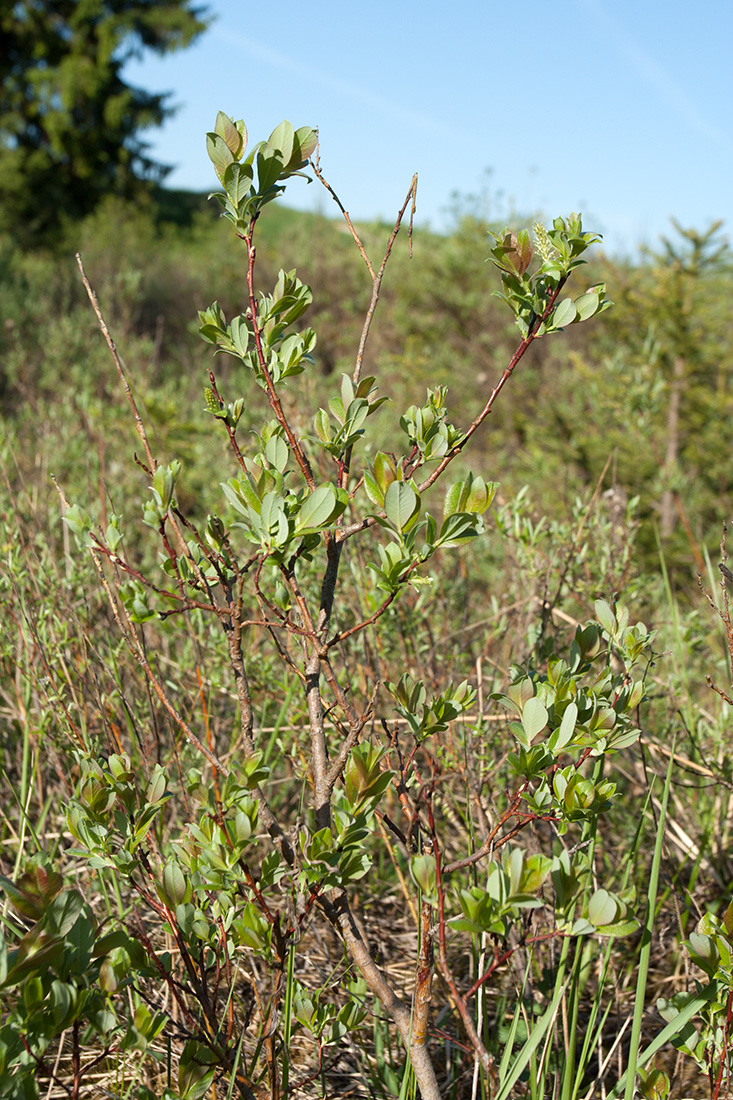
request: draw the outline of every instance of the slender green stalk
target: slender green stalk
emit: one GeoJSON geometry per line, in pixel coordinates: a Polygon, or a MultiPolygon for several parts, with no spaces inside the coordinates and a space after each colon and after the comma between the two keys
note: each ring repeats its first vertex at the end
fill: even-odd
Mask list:
{"type": "Polygon", "coordinates": [[[645,996],[656,908],[657,893],[667,809],[674,763],[674,753],[676,740],[673,740],[672,749],[663,792],[647,895],[647,902],[639,961],[634,1016],[630,1044],[629,1059],[626,1073],[625,1100],[632,1100],[635,1083],[635,1077],[639,1056],[639,1046],[645,1003],[645,996]]]}
{"type": "MultiPolygon", "coordinates": [[[[610,999],[596,1029],[596,1023],[600,1010],[614,948],[614,937],[610,937],[606,945],[596,992],[592,1004],[582,1049],[575,1071],[575,1080],[571,1095],[573,1100],[577,1100],[591,1052],[598,1044],[602,1036],[605,1024],[613,1004],[610,999]]],[[[646,822],[646,815],[651,797],[649,790],[628,857],[622,883],[622,890],[626,889],[637,855],[646,822]]]]}
{"type": "Polygon", "coordinates": [[[288,947],[287,971],[283,1013],[284,1017],[283,1024],[283,1055],[281,1077],[281,1087],[283,1095],[287,1094],[289,1079],[290,1057],[290,1047],[292,1032],[292,1012],[294,989],[295,944],[291,941],[288,947]]]}
{"type": "Polygon", "coordinates": [[[534,1025],[531,1033],[508,1073],[501,1081],[499,1089],[494,1100],[507,1100],[514,1086],[538,1049],[548,1031],[554,1023],[570,979],[566,979],[564,982],[556,984],[555,992],[551,1001],[542,1016],[534,1025]]]}
{"type": "Polygon", "coordinates": [[[517,1002],[514,1014],[507,1038],[506,1038],[499,1068],[499,1079],[503,1080],[508,1070],[512,1056],[519,1024],[522,1012],[522,1002],[528,979],[530,970],[530,959],[528,958],[527,964],[521,989],[517,1002]]]}
{"type": "MultiPolygon", "coordinates": [[[[686,1024],[702,1011],[709,1002],[714,999],[718,991],[717,983],[711,983],[706,986],[682,1008],[678,1015],[674,1017],[646,1048],[638,1054],[635,1062],[634,1071],[645,1068],[655,1055],[678,1034],[682,1031],[686,1024]]],[[[630,1076],[631,1065],[629,1065],[614,1088],[607,1095],[606,1100],[617,1100],[628,1087],[628,1082],[634,1078],[630,1076]]]]}

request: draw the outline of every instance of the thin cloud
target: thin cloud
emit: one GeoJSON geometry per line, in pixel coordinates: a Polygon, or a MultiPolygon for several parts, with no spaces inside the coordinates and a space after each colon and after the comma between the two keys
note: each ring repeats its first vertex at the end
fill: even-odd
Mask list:
{"type": "MultiPolygon", "coordinates": [[[[333,77],[269,47],[255,39],[228,28],[226,31],[215,25],[209,33],[250,56],[254,55],[268,65],[292,73],[302,79],[321,86],[341,96],[346,97],[368,108],[389,116],[392,121],[397,120],[403,124],[434,135],[437,127],[436,120],[427,116],[423,113],[410,110],[355,84],[333,77]]],[[[458,139],[462,136],[454,131],[453,136],[458,139]]]]}
{"type": "Polygon", "coordinates": [[[610,15],[599,0],[578,0],[579,4],[594,16],[609,34],[622,54],[626,57],[641,78],[693,129],[710,141],[729,152],[733,151],[733,142],[727,134],[714,127],[669,72],[635,41],[629,32],[610,15]]]}

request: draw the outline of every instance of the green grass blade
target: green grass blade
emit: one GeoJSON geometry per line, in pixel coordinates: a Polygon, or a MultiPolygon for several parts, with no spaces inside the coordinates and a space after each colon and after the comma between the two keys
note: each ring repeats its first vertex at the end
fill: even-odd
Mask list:
{"type": "Polygon", "coordinates": [[[642,1021],[645,1005],[645,997],[655,916],[658,885],[662,854],[662,849],[667,809],[674,763],[675,740],[673,740],[670,759],[665,780],[654,851],[647,894],[647,902],[639,961],[633,1024],[630,1043],[629,1060],[626,1072],[625,1100],[632,1100],[639,1054],[642,1021]]]}
{"type": "MultiPolygon", "coordinates": [[[[634,1075],[638,1069],[644,1068],[658,1052],[680,1032],[689,1021],[702,1010],[709,1001],[713,999],[717,992],[716,984],[712,983],[708,985],[675,1016],[646,1048],[638,1054],[635,1062],[634,1075]]],[[[630,1075],[630,1065],[626,1070],[612,1090],[607,1095],[606,1100],[617,1100],[628,1086],[630,1075]]]]}
{"type": "Polygon", "coordinates": [[[501,1081],[499,1089],[494,1100],[507,1100],[515,1084],[542,1042],[545,1035],[554,1023],[562,998],[571,978],[567,978],[562,984],[557,984],[552,1000],[542,1016],[537,1022],[506,1077],[501,1081]]]}

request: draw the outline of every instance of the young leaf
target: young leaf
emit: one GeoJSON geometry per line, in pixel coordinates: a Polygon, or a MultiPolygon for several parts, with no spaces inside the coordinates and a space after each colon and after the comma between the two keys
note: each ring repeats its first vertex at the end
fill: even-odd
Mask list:
{"type": "Polygon", "coordinates": [[[568,297],[562,300],[552,313],[548,323],[548,328],[557,329],[570,324],[576,319],[576,307],[572,299],[568,297]]]}
{"type": "Polygon", "coordinates": [[[549,740],[549,746],[552,752],[560,752],[571,739],[573,735],[578,715],[578,708],[575,702],[571,702],[567,707],[564,713],[560,727],[553,733],[549,740]]]}
{"type": "Polygon", "coordinates": [[[223,112],[219,110],[215,125],[215,133],[223,139],[234,157],[238,160],[245,153],[247,141],[247,131],[243,121],[236,123],[223,112]]]}
{"type": "Polygon", "coordinates": [[[617,625],[616,618],[609,604],[605,600],[597,599],[594,605],[595,614],[598,621],[607,633],[613,637],[617,629],[617,625]]]}
{"type": "Polygon", "coordinates": [[[419,513],[420,507],[420,497],[410,484],[400,481],[396,481],[391,483],[386,491],[384,505],[387,518],[400,532],[404,532],[419,513]]]}
{"type": "Polygon", "coordinates": [[[235,163],[228,164],[225,170],[222,182],[233,203],[237,206],[245,199],[252,185],[253,175],[251,165],[235,163]]]}
{"type": "Polygon", "coordinates": [[[297,515],[295,529],[297,534],[301,534],[307,531],[321,529],[325,526],[343,510],[335,489],[332,485],[324,485],[319,487],[307,496],[297,515]]]}
{"type": "Polygon", "coordinates": [[[528,699],[523,708],[522,715],[522,724],[529,742],[546,727],[548,719],[548,711],[538,697],[533,697],[528,699]]]}
{"type": "Polygon", "coordinates": [[[217,176],[223,184],[225,172],[228,166],[233,163],[234,158],[225,140],[216,133],[208,133],[206,142],[208,155],[214,166],[217,176]]]}
{"type": "Polygon", "coordinates": [[[292,125],[288,120],[285,120],[275,128],[268,139],[267,144],[280,152],[281,158],[284,165],[288,165],[292,156],[294,141],[294,129],[292,125]]]}

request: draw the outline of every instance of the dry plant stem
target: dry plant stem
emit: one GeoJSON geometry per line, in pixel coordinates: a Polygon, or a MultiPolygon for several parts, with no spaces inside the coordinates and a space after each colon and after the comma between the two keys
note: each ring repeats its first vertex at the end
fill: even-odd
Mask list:
{"type": "MultiPolygon", "coordinates": [[[[111,354],[131,408],[137,432],[143,444],[149,467],[147,471],[152,477],[157,469],[157,462],[154,456],[123,364],[100,309],[96,295],[88,280],[80,255],[76,253],[76,258],[84,285],[102,332],[111,354]]],[[[196,560],[191,553],[175,518],[169,510],[168,518],[196,577],[203,590],[208,590],[208,586],[196,560]]]]}
{"type": "Polygon", "coordinates": [[[448,963],[446,941],[445,900],[441,867],[441,852],[436,842],[434,849],[436,864],[436,876],[438,903],[438,968],[449,989],[453,1001],[461,1017],[468,1038],[485,1072],[490,1074],[492,1066],[492,1060],[478,1033],[471,1013],[464,998],[459,991],[448,963]]]}
{"type": "Polygon", "coordinates": [[[81,1068],[79,1038],[79,1020],[74,1022],[72,1030],[72,1054],[73,1084],[70,1094],[71,1100],[78,1100],[81,1081],[81,1068]]]}
{"type": "Polygon", "coordinates": [[[702,573],[705,569],[705,563],[703,555],[692,528],[689,517],[685,509],[679,493],[673,489],[673,497],[676,510],[686,536],[698,570],[702,573]]]}
{"type": "MultiPolygon", "coordinates": [[[[372,294],[363,325],[352,378],[353,386],[357,386],[360,378],[367,341],[379,298],[384,272],[408,205],[411,201],[411,209],[408,235],[411,257],[412,255],[412,236],[414,216],[416,208],[417,174],[414,175],[405,200],[398,214],[379,269],[376,273],[361,240],[347,212],[336,193],[321,173],[318,149],[315,161],[311,160],[311,165],[317,178],[328,191],[341,211],[353,239],[366,265],[372,280],[372,294]]],[[[351,446],[344,454],[338,480],[341,488],[348,485],[352,451],[351,446]]]]}
{"type": "Polygon", "coordinates": [[[486,1073],[490,1073],[492,1066],[492,1060],[479,1035],[465,998],[460,994],[447,960],[444,879],[445,872],[442,866],[442,852],[436,832],[431,799],[427,801],[427,807],[433,854],[435,859],[436,883],[438,918],[438,967],[448,987],[454,1003],[461,1017],[467,1034],[475,1053],[486,1073]]]}
{"type": "Polygon", "coordinates": [[[576,552],[580,542],[584,528],[600,493],[605,477],[611,463],[613,455],[613,451],[609,456],[598,479],[590,501],[581,519],[572,544],[568,552],[564,566],[557,587],[554,599],[544,601],[542,610],[543,614],[543,629],[545,628],[552,611],[559,600],[569,570],[572,563],[576,558],[576,552]]]}
{"type": "Polygon", "coordinates": [[[331,763],[327,777],[329,788],[332,789],[346,766],[350,752],[358,740],[359,735],[366,724],[371,719],[379,690],[378,682],[374,688],[372,694],[361,718],[351,726],[347,735],[331,763]]]}
{"type": "MultiPolygon", "coordinates": [[[[126,614],[124,623],[117,603],[108,582],[101,563],[98,558],[98,549],[90,546],[91,556],[106,594],[114,617],[129,651],[144,671],[148,682],[175,723],[185,736],[206,758],[213,766],[221,770],[224,775],[229,775],[229,770],[196,736],[182,717],[173,706],[148,661],[144,651],[134,631],[132,624],[126,614]]],[[[70,504],[56,482],[55,485],[67,510],[70,504]]]]}
{"type": "MultiPolygon", "coordinates": [[[[25,623],[32,638],[36,651],[40,657],[45,676],[45,682],[36,681],[47,701],[51,710],[52,706],[47,685],[52,685],[56,690],[56,671],[52,669],[45,652],[45,648],[38,634],[35,623],[19,600],[19,604],[22,609],[22,618],[25,623]]],[[[63,693],[58,692],[58,705],[62,708],[69,729],[82,749],[87,748],[81,731],[75,723],[72,715],[63,697],[63,693]]],[[[59,771],[59,777],[64,787],[68,789],[64,773],[59,771]]],[[[24,649],[29,649],[24,641],[24,649]]],[[[52,476],[57,489],[58,485],[52,476]]],[[[15,618],[16,624],[19,619],[15,618]]]]}
{"type": "Polygon", "coordinates": [[[274,987],[269,1002],[263,1025],[263,1037],[270,1081],[270,1094],[271,1100],[279,1100],[280,1094],[280,1083],[278,1062],[276,1052],[276,1036],[283,981],[283,960],[280,959],[274,987]]]}
{"type": "Polygon", "coordinates": [[[549,297],[547,304],[541,316],[537,317],[533,325],[516,350],[498,382],[492,391],[484,407],[469,427],[463,437],[444,457],[435,469],[417,489],[421,494],[434,483],[453,460],[464,448],[472,436],[490,413],[497,398],[511,376],[513,371],[535,339],[539,327],[548,318],[561,291],[567,280],[566,275],[560,281],[555,289],[549,297]]]}
{"type": "MultiPolygon", "coordinates": [[[[727,524],[723,522],[723,532],[720,545],[721,562],[719,567],[722,574],[720,584],[723,596],[723,610],[718,606],[713,597],[704,587],[700,573],[698,573],[698,585],[711,608],[721,620],[725,629],[729,660],[729,672],[733,683],[733,625],[731,621],[728,591],[725,577],[731,575],[726,565],[727,557],[726,545],[727,531],[727,524]]],[[[733,706],[733,697],[717,686],[710,675],[706,675],[705,679],[709,687],[714,691],[729,705],[733,706]]]]}
{"type": "Polygon", "coordinates": [[[130,933],[142,944],[157,970],[164,984],[170,991],[175,1002],[192,1033],[196,1031],[196,1023],[180,993],[177,985],[165,969],[144,929],[140,916],[136,914],[137,928],[129,928],[130,933]]]}
{"type": "Polygon", "coordinates": [[[366,619],[342,631],[335,635],[326,643],[326,647],[329,649],[339,644],[345,640],[376,622],[386,612],[397,596],[397,591],[387,597],[376,611],[366,619]]]}
{"type": "Polygon", "coordinates": [[[352,379],[355,386],[359,383],[366,345],[375,311],[378,303],[381,286],[386,266],[391,254],[393,246],[400,229],[407,207],[411,202],[411,209],[409,233],[411,251],[412,228],[415,209],[418,177],[415,173],[403,204],[399,211],[384,254],[379,270],[372,276],[373,282],[372,295],[363,326],[352,379]]]}
{"type": "Polygon", "coordinates": [[[230,621],[225,627],[229,649],[230,658],[240,709],[240,730],[247,757],[251,755],[255,748],[253,737],[254,717],[248,678],[242,648],[242,601],[241,585],[236,601],[231,608],[230,621]]]}
{"type": "MultiPolygon", "coordinates": [[[[160,613],[162,618],[175,614],[181,614],[191,610],[200,610],[206,612],[213,612],[220,618],[226,613],[211,600],[207,603],[189,599],[183,591],[175,592],[168,589],[164,589],[150,581],[145,575],[107,547],[96,535],[92,534],[95,544],[95,550],[109,559],[110,563],[157,595],[169,600],[178,602],[181,606],[172,611],[160,613]]],[[[177,565],[177,559],[168,542],[167,547],[172,561],[177,565]]],[[[180,575],[177,571],[178,582],[182,586],[180,575]]]]}
{"type": "Polygon", "coordinates": [[[317,145],[315,160],[311,159],[311,167],[319,181],[327,190],[337,205],[343,216],[353,239],[366,265],[372,280],[376,277],[370,260],[347,211],[335,191],[327,181],[323,175],[320,168],[320,147],[317,145]]]}
{"type": "MultiPolygon", "coordinates": [[[[48,1091],[47,1089],[45,1100],[51,1100],[54,1085],[57,1083],[57,1074],[63,1052],[66,1036],[69,1032],[63,1031],[60,1037],[58,1048],[53,1068],[50,1073],[48,1091]]],[[[107,1053],[105,1048],[105,1054],[107,1053]]]]}
{"type": "Polygon", "coordinates": [[[397,826],[378,811],[377,816],[381,836],[384,843],[400,886],[403,896],[412,917],[416,924],[418,923],[418,914],[414,899],[414,889],[408,886],[400,864],[396,857],[394,845],[390,841],[389,834],[385,825],[397,836],[401,843],[407,846],[407,839],[397,826]]]}
{"type": "Polygon", "coordinates": [[[714,1087],[712,1091],[712,1100],[718,1100],[722,1084],[724,1069],[728,1060],[728,1045],[733,1007],[733,990],[731,990],[728,996],[726,1018],[726,1023],[723,1036],[723,1050],[720,1059],[719,1068],[714,1087]]]}
{"type": "MultiPolygon", "coordinates": [[[[293,594],[306,631],[303,643],[306,703],[308,711],[312,758],[311,765],[313,784],[313,804],[317,828],[329,828],[331,820],[330,805],[330,790],[327,779],[328,767],[328,756],[325,733],[323,704],[320,686],[321,668],[321,656],[316,631],[307,602],[300,588],[294,570],[284,570],[285,579],[293,594]]],[[[330,616],[330,607],[322,607],[321,617],[330,616]]]]}
{"type": "Polygon", "coordinates": [[[125,393],[132,410],[136,428],[144,447],[147,459],[152,472],[157,469],[157,464],[150,447],[144,425],[141,417],[124,368],[113,339],[107,327],[100,309],[96,295],[90,284],[86,274],[80,254],[78,252],[75,257],[80,270],[82,281],[87,293],[101,329],[113,358],[116,368],[123,385],[125,393]]]}
{"type": "MultiPolygon", "coordinates": [[[[729,654],[731,673],[733,678],[733,626],[731,622],[728,592],[727,586],[723,577],[721,577],[721,586],[723,590],[724,609],[724,613],[721,617],[725,625],[729,654]]],[[[724,523],[720,546],[721,558],[722,565],[726,567],[727,557],[726,545],[727,533],[727,524],[724,523]]]]}
{"type": "Polygon", "coordinates": [[[434,967],[432,937],[432,922],[433,910],[429,902],[423,899],[421,903],[420,918],[420,944],[414,994],[412,1029],[412,1046],[424,1046],[427,1038],[432,981],[434,967]]]}
{"type": "Polygon", "coordinates": [[[283,570],[284,578],[292,592],[305,627],[304,662],[306,696],[309,718],[312,752],[312,770],[314,786],[314,809],[319,828],[330,826],[330,797],[334,785],[345,766],[348,756],[367,718],[369,707],[361,719],[356,714],[339,682],[327,654],[327,646],[322,640],[327,634],[333,609],[340,559],[340,549],[331,537],[326,538],[327,564],[322,584],[318,620],[316,628],[305,597],[300,589],[294,569],[283,570]],[[320,681],[322,672],[349,725],[349,732],[339,751],[335,766],[330,768],[324,725],[324,713],[320,681]]]}
{"type": "Polygon", "coordinates": [[[442,1100],[442,1095],[426,1045],[418,1045],[412,1042],[412,1014],[409,1008],[399,999],[374,960],[357,927],[344,891],[338,890],[333,901],[319,897],[318,901],[329,920],[340,932],[349,953],[371,990],[377,997],[396,1025],[406,1049],[409,1053],[412,1066],[419,1087],[422,1100],[442,1100]]]}
{"type": "MultiPolygon", "coordinates": [[[[257,555],[251,556],[241,569],[236,562],[228,538],[224,537],[222,544],[229,556],[229,563],[221,552],[214,551],[203,539],[198,530],[176,506],[170,506],[169,515],[175,516],[176,520],[189,532],[201,551],[202,555],[208,560],[216,572],[219,586],[226,591],[228,587],[225,576],[222,570],[227,564],[231,565],[237,580],[248,571],[257,560],[257,555]]],[[[205,588],[212,604],[216,607],[208,583],[205,588]]]]}
{"type": "Polygon", "coordinates": [[[470,855],[462,859],[456,860],[442,870],[445,875],[451,874],[458,870],[476,863],[492,852],[493,848],[506,842],[517,830],[513,830],[497,842],[497,835],[509,819],[514,816],[521,802],[521,793],[522,788],[515,795],[509,807],[501,816],[482,844],[480,848],[470,855]]]}
{"type": "MultiPolygon", "coordinates": [[[[242,650],[242,627],[247,624],[241,620],[242,598],[240,589],[237,602],[232,611],[230,626],[226,627],[231,666],[234,677],[240,709],[240,732],[245,751],[245,756],[249,757],[255,751],[254,732],[254,717],[245,662],[242,650]]],[[[252,793],[258,804],[258,819],[277,846],[283,858],[290,867],[294,861],[294,854],[291,846],[270,807],[261,787],[257,786],[252,793]]]]}
{"type": "Polygon", "coordinates": [[[317,829],[329,828],[331,820],[330,803],[331,788],[328,783],[328,756],[326,744],[322,699],[320,689],[321,662],[317,650],[314,649],[306,664],[306,700],[308,708],[312,755],[312,771],[314,790],[313,800],[317,829]]]}
{"type": "Polygon", "coordinates": [[[211,764],[225,775],[229,775],[229,769],[198,738],[172,704],[149,663],[131,623],[125,614],[124,622],[118,606],[94,549],[92,556],[110,605],[114,617],[129,651],[144,671],[150,685],[164,707],[186,738],[211,764]]]}

